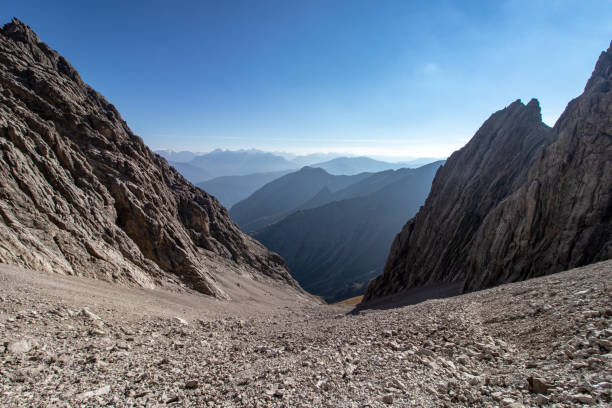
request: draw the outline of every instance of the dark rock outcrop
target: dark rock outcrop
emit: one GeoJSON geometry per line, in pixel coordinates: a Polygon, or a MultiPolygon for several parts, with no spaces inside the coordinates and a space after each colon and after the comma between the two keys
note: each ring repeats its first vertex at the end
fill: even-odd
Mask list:
{"type": "Polygon", "coordinates": [[[296,287],[283,260],[240,231],[217,200],[188,182],[162,158],[149,150],[140,138],[133,134],[116,109],[101,95],[83,82],[76,70],[61,56],[41,41],[28,26],[15,19],[0,30],[0,262],[16,264],[36,269],[74,275],[82,275],[151,287],[166,283],[175,283],[217,297],[227,296],[216,278],[231,271],[258,278],[264,275],[296,287]]]}
{"type": "Polygon", "coordinates": [[[538,103],[533,99],[526,107],[518,101],[491,116],[466,146],[452,155],[437,174],[425,205],[396,238],[383,274],[371,282],[365,297],[365,301],[417,287],[453,282],[463,282],[463,292],[552,273],[612,257],[612,49],[602,54],[583,94],[571,102],[552,130],[541,123],[538,103]]]}

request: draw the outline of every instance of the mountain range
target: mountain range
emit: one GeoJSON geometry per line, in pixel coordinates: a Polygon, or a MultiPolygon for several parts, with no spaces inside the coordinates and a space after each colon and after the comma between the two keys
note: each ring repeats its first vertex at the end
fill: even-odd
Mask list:
{"type": "Polygon", "coordinates": [[[246,198],[266,184],[289,173],[291,171],[278,171],[280,172],[258,173],[241,176],[223,176],[195,184],[196,186],[206,191],[217,198],[226,208],[230,208],[238,202],[246,198]]]}
{"type": "Polygon", "coordinates": [[[366,173],[350,176],[337,176],[329,174],[325,170],[306,166],[299,171],[288,174],[265,185],[250,196],[234,205],[230,210],[231,217],[242,229],[248,232],[255,231],[278,221],[293,212],[302,209],[308,208],[308,202],[318,194],[322,194],[327,191],[335,192],[351,185],[368,177],[370,174],[366,173]]]}
{"type": "Polygon", "coordinates": [[[363,157],[340,157],[324,162],[312,164],[311,166],[323,169],[331,174],[338,175],[353,175],[365,172],[369,172],[372,173],[387,170],[393,170],[408,166],[404,163],[392,163],[375,160],[371,158],[361,156],[363,157]]]}
{"type": "Polygon", "coordinates": [[[165,158],[168,162],[179,163],[185,163],[190,161],[199,155],[204,154],[199,152],[194,152],[185,150],[181,151],[177,151],[170,149],[158,149],[153,152],[165,158]]]}
{"type": "Polygon", "coordinates": [[[220,177],[231,176],[239,176],[264,173],[298,170],[305,166],[321,168],[331,174],[340,175],[352,175],[365,172],[375,172],[392,169],[404,168],[413,168],[439,160],[432,158],[418,158],[403,162],[389,162],[377,160],[367,157],[347,157],[334,153],[316,153],[298,156],[285,153],[272,153],[255,149],[233,150],[217,149],[204,154],[187,151],[175,151],[168,149],[163,149],[154,151],[165,158],[187,178],[192,182],[197,183],[220,177]]]}
{"type": "Polygon", "coordinates": [[[417,158],[408,162],[394,163],[376,160],[368,157],[343,157],[333,153],[315,153],[301,156],[284,153],[272,153],[254,149],[236,151],[217,149],[211,152],[203,154],[187,151],[175,151],[168,149],[154,151],[166,159],[187,179],[217,197],[226,208],[230,208],[237,203],[245,199],[265,184],[277,178],[306,166],[324,169],[327,173],[335,175],[354,175],[367,172],[373,173],[391,169],[418,167],[436,160],[431,158],[417,158]]]}
{"type": "Polygon", "coordinates": [[[281,171],[296,169],[297,166],[284,158],[267,152],[244,150],[233,151],[217,149],[209,153],[197,156],[188,163],[206,170],[215,176],[232,176],[281,171]]]}

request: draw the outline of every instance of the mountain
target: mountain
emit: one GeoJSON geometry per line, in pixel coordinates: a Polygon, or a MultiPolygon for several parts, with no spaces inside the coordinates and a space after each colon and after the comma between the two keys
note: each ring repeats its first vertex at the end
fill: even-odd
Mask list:
{"type": "Polygon", "coordinates": [[[434,158],[425,157],[421,158],[417,158],[405,161],[401,163],[402,167],[413,168],[421,167],[421,166],[441,160],[443,159],[438,158],[434,158]]]}
{"type": "Polygon", "coordinates": [[[406,225],[393,244],[383,275],[371,282],[365,297],[366,301],[412,288],[458,282],[464,292],[548,274],[606,259],[612,258],[612,107],[612,48],[602,53],[582,95],[570,102],[552,130],[542,123],[538,103],[534,99],[526,106],[517,101],[507,108],[491,116],[466,146],[453,154],[437,175],[425,205],[406,225]]]}
{"type": "Polygon", "coordinates": [[[380,161],[367,157],[340,157],[328,161],[314,164],[311,165],[311,167],[321,168],[331,174],[338,175],[353,175],[365,172],[378,172],[391,169],[397,169],[403,167],[402,164],[396,163],[391,163],[380,161]]]}
{"type": "Polygon", "coordinates": [[[292,275],[305,289],[330,301],[336,301],[358,295],[363,293],[370,279],[380,274],[394,237],[408,218],[414,215],[426,199],[435,173],[443,162],[438,162],[416,169],[403,169],[375,174],[337,193],[339,197],[358,197],[334,201],[320,207],[296,212],[254,234],[256,238],[270,249],[278,253],[288,262],[292,275]],[[358,191],[364,192],[364,196],[357,196],[358,191]]]}
{"type": "Polygon", "coordinates": [[[327,189],[332,192],[342,189],[367,177],[370,174],[363,174],[351,176],[334,176],[319,168],[305,167],[298,171],[288,174],[265,185],[246,199],[234,205],[230,211],[231,218],[244,230],[248,232],[257,230],[278,221],[295,210],[302,208],[305,203],[310,200],[323,190],[327,189]]]}
{"type": "Polygon", "coordinates": [[[189,162],[197,156],[201,154],[201,153],[189,151],[176,151],[169,149],[157,149],[159,150],[154,150],[154,152],[165,158],[169,162],[182,163],[189,162]]]}
{"type": "Polygon", "coordinates": [[[173,166],[184,177],[192,183],[198,183],[211,178],[211,173],[204,169],[193,165],[189,163],[181,162],[177,162],[169,161],[169,164],[173,166]]]}
{"type": "Polygon", "coordinates": [[[230,208],[236,203],[248,197],[254,192],[266,184],[288,173],[290,171],[279,171],[281,172],[260,173],[242,176],[225,176],[219,177],[206,181],[195,184],[217,198],[226,208],[230,208]]]}
{"type": "MultiPolygon", "coordinates": [[[[209,153],[202,155],[196,157],[189,162],[190,165],[203,169],[210,178],[214,178],[224,176],[233,176],[292,170],[296,170],[300,167],[280,156],[270,153],[257,150],[240,150],[234,151],[217,149],[209,153]]],[[[207,179],[202,179],[197,181],[199,182],[207,179]]]]}
{"type": "MultiPolygon", "coordinates": [[[[387,170],[372,174],[361,181],[353,184],[345,188],[330,194],[327,198],[327,202],[344,200],[345,199],[365,196],[378,191],[384,187],[399,181],[404,180],[408,177],[414,174],[428,174],[431,168],[436,169],[444,164],[444,161],[439,161],[427,166],[424,166],[417,172],[411,169],[387,170]]],[[[432,184],[430,179],[429,184],[432,184]]]]}
{"type": "Polygon", "coordinates": [[[225,299],[238,288],[225,282],[257,280],[299,292],[298,286],[291,277],[283,260],[240,231],[217,200],[188,182],[162,158],[149,150],[140,138],[134,135],[113,105],[85,83],[67,60],[40,40],[30,28],[15,18],[0,30],[0,261],[48,272],[89,277],[152,288],[161,284],[185,288],[225,299]]]}
{"type": "MultiPolygon", "coordinates": [[[[439,160],[431,158],[419,158],[400,163],[390,163],[366,157],[341,157],[336,153],[315,153],[307,155],[297,156],[286,153],[272,153],[254,149],[236,151],[217,149],[209,153],[201,154],[188,151],[181,151],[177,152],[169,149],[163,149],[154,151],[166,159],[185,177],[193,183],[202,183],[216,178],[228,176],[249,176],[255,174],[289,172],[307,166],[325,169],[328,173],[336,175],[353,175],[365,172],[377,172],[389,169],[408,168],[415,168],[439,160]]],[[[224,189],[224,187],[215,183],[216,188],[224,189]]],[[[234,183],[231,179],[221,181],[225,182],[234,183]]]]}
{"type": "Polygon", "coordinates": [[[314,164],[331,160],[342,156],[342,154],[336,153],[313,153],[306,155],[300,155],[290,158],[289,160],[299,166],[300,168],[306,166],[311,166],[314,164]]]}
{"type": "MultiPolygon", "coordinates": [[[[363,173],[366,177],[360,181],[352,184],[342,189],[333,192],[326,188],[323,189],[312,198],[296,209],[305,209],[318,207],[334,201],[339,201],[351,198],[362,197],[378,191],[384,187],[406,178],[410,174],[412,173],[411,169],[400,169],[398,170],[388,170],[372,174],[370,173],[363,173]]],[[[435,164],[436,168],[443,164],[443,160],[435,164]]]]}

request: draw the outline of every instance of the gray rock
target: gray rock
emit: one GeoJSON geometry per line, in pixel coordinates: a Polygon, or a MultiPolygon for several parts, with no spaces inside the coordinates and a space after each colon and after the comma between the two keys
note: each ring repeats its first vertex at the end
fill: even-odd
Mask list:
{"type": "Polygon", "coordinates": [[[18,340],[20,341],[12,342],[7,344],[6,347],[7,352],[11,353],[12,354],[21,354],[29,352],[32,348],[32,343],[28,340],[18,340]]]}
{"type": "Polygon", "coordinates": [[[382,401],[387,404],[393,404],[394,400],[394,398],[392,394],[387,394],[382,397],[382,401]]]}
{"type": "Polygon", "coordinates": [[[110,385],[106,385],[94,390],[84,392],[77,395],[74,397],[78,400],[85,400],[92,397],[105,395],[111,392],[111,388],[110,385]]]}
{"type": "Polygon", "coordinates": [[[597,339],[597,344],[603,348],[608,351],[612,351],[612,341],[611,341],[607,339],[597,339]]]}
{"type": "Polygon", "coordinates": [[[612,113],[612,48],[602,53],[582,95],[571,102],[552,130],[542,123],[539,104],[535,99],[524,105],[518,101],[491,116],[467,145],[452,155],[436,174],[429,197],[417,215],[409,221],[395,240],[382,275],[372,281],[364,297],[366,301],[421,286],[463,282],[462,291],[471,291],[569,269],[574,267],[612,258],[612,219],[609,214],[612,191],[612,127],[609,118],[612,113]]]}
{"type": "Polygon", "coordinates": [[[228,296],[213,275],[228,273],[236,267],[256,276],[264,275],[299,290],[282,259],[239,230],[216,199],[185,180],[166,160],[152,152],[129,128],[115,107],[100,94],[84,83],[79,74],[65,59],[47,45],[23,22],[14,19],[0,31],[0,54],[10,57],[0,59],[1,86],[0,101],[0,177],[2,183],[0,239],[3,243],[2,262],[60,274],[85,276],[150,287],[177,282],[200,292],[220,298],[228,296]]]}
{"type": "Polygon", "coordinates": [[[80,315],[92,320],[98,321],[102,319],[99,316],[88,310],[88,308],[83,308],[79,313],[80,315]]]}
{"type": "Polygon", "coordinates": [[[591,395],[585,394],[576,394],[571,397],[572,401],[579,402],[585,404],[591,404],[595,402],[595,400],[591,395]]]}

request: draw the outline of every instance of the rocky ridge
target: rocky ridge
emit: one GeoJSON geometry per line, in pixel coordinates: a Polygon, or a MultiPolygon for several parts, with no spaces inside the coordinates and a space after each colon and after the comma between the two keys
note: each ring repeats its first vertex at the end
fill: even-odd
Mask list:
{"type": "Polygon", "coordinates": [[[298,171],[285,175],[270,182],[259,189],[247,198],[235,204],[230,210],[230,214],[233,220],[247,232],[255,231],[277,222],[296,211],[308,207],[312,199],[325,191],[329,193],[343,189],[370,176],[369,172],[351,176],[341,176],[331,175],[322,169],[305,166],[298,171]]]}
{"type": "Polygon", "coordinates": [[[489,118],[466,146],[452,155],[436,175],[426,205],[405,226],[394,242],[383,274],[371,282],[365,297],[366,301],[417,287],[461,281],[465,292],[552,273],[612,257],[612,63],[612,48],[602,54],[583,94],[570,103],[554,128],[550,129],[541,122],[539,105],[535,99],[525,105],[518,101],[489,118]]]}
{"type": "Polygon", "coordinates": [[[178,285],[221,298],[227,298],[230,294],[218,278],[228,273],[237,273],[248,279],[266,279],[298,289],[283,260],[240,231],[217,200],[188,182],[162,158],[149,150],[140,138],[134,135],[113,105],[83,81],[75,69],[61,56],[40,40],[29,27],[16,18],[0,30],[0,262],[71,275],[86,276],[147,287],[162,285],[178,285]]]}

